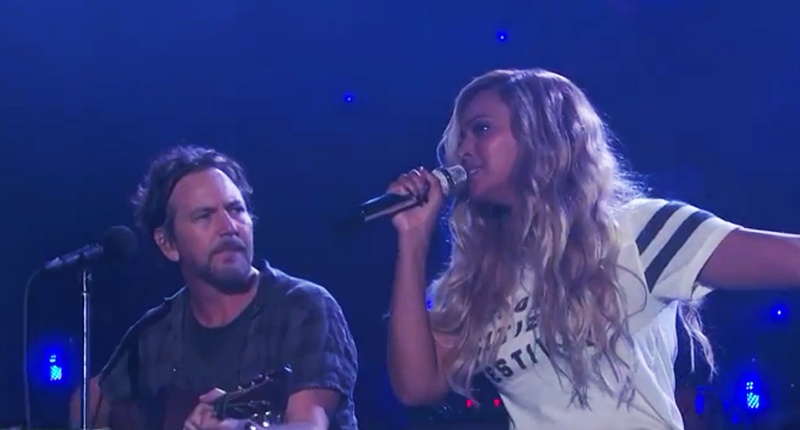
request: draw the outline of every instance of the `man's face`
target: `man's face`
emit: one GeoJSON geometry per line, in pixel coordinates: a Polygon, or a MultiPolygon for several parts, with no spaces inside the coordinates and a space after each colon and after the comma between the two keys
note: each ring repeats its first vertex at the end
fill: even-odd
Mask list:
{"type": "Polygon", "coordinates": [[[173,219],[174,237],[170,238],[162,228],[155,232],[156,242],[166,257],[178,263],[187,282],[192,278],[204,281],[223,293],[233,294],[246,291],[253,260],[253,221],[240,191],[229,177],[218,169],[207,169],[186,175],[177,182],[169,199],[167,212],[173,219]]]}

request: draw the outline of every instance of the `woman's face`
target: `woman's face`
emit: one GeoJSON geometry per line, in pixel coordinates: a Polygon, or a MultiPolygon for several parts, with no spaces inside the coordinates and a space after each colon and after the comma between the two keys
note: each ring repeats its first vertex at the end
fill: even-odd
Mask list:
{"type": "Polygon", "coordinates": [[[468,188],[469,198],[474,201],[509,206],[515,203],[515,189],[513,183],[513,173],[519,149],[511,128],[511,111],[494,89],[480,91],[464,106],[459,122],[461,133],[458,154],[462,164],[468,173],[468,188]]]}

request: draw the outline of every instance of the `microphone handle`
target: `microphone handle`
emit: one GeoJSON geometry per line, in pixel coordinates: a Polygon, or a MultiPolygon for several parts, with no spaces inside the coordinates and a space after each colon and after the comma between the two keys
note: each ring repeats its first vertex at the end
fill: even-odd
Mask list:
{"type": "Polygon", "coordinates": [[[58,270],[80,262],[80,260],[91,261],[103,255],[103,247],[98,244],[90,244],[69,253],[60,256],[47,262],[44,267],[44,271],[49,271],[58,270]]]}
{"type": "Polygon", "coordinates": [[[375,219],[386,216],[390,216],[412,207],[418,205],[419,201],[412,195],[403,195],[392,193],[387,193],[379,197],[370,200],[364,203],[360,207],[360,217],[363,222],[369,222],[375,219]]]}
{"type": "MultiPolygon", "coordinates": [[[[379,197],[367,201],[361,204],[355,213],[336,223],[335,228],[339,230],[348,230],[382,217],[392,216],[400,212],[419,205],[421,201],[412,195],[404,194],[387,193],[379,197]]],[[[440,183],[443,195],[449,195],[467,180],[467,173],[462,166],[457,165],[446,168],[433,169],[432,173],[440,183]]]]}

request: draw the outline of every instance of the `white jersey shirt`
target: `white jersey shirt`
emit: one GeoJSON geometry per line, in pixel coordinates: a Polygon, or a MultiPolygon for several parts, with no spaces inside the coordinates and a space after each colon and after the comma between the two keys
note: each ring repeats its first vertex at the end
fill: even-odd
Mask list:
{"type": "MultiPolygon", "coordinates": [[[[683,421],[674,398],[675,384],[674,365],[678,347],[676,325],[678,302],[701,298],[711,290],[697,283],[698,274],[720,242],[737,226],[687,204],[656,199],[639,199],[627,204],[619,218],[623,242],[618,262],[620,269],[618,275],[624,309],[629,317],[629,325],[635,349],[622,358],[635,365],[632,380],[635,391],[631,404],[618,405],[619,393],[608,393],[597,380],[589,386],[588,395],[589,409],[581,409],[572,398],[572,386],[556,369],[546,354],[539,337],[535,315],[529,325],[529,310],[534,304],[529,292],[535,287],[529,278],[524,279],[514,297],[513,322],[494,362],[484,369],[484,374],[496,387],[509,414],[512,430],[640,430],[683,429],[683,421]]],[[[613,387],[621,387],[611,376],[611,366],[607,365],[602,369],[613,387]]],[[[496,326],[487,330],[485,339],[497,333],[496,326]]],[[[562,369],[568,370],[567,363],[561,363],[562,369]]]]}

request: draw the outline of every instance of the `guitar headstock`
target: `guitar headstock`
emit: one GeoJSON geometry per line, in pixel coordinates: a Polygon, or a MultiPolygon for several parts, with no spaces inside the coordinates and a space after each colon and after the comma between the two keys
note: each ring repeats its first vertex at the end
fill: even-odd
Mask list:
{"type": "Polygon", "coordinates": [[[268,373],[257,376],[247,384],[234,391],[224,394],[214,402],[215,415],[220,419],[230,418],[237,419],[249,419],[268,424],[275,424],[281,419],[288,401],[288,391],[292,371],[290,366],[286,365],[268,373]]]}

